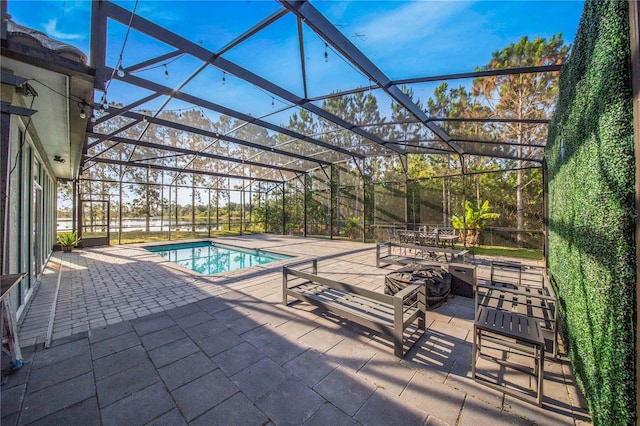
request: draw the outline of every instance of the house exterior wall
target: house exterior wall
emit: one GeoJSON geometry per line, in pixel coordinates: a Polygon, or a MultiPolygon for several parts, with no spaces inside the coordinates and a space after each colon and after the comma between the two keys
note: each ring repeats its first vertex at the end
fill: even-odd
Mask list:
{"type": "Polygon", "coordinates": [[[6,184],[8,185],[7,238],[5,255],[8,259],[8,269],[4,273],[27,273],[26,277],[10,295],[14,307],[17,307],[17,318],[21,319],[25,307],[32,296],[46,261],[52,253],[55,233],[55,210],[56,186],[53,174],[42,160],[46,154],[39,151],[33,141],[37,129],[32,128],[28,118],[14,115],[11,120],[9,151],[7,158],[9,174],[6,184]]]}

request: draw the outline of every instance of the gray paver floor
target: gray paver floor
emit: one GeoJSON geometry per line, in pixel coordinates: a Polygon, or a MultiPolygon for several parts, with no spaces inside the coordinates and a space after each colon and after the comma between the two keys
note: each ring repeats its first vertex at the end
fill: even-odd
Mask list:
{"type": "MultiPolygon", "coordinates": [[[[447,304],[427,314],[428,329],[403,361],[393,356],[392,344],[387,338],[303,303],[282,306],[280,263],[209,277],[195,276],[136,246],[121,246],[76,251],[70,254],[55,253],[55,260],[62,272],[51,347],[44,349],[42,343],[47,324],[40,310],[47,309],[38,297],[51,299],[51,279],[38,290],[20,332],[21,340],[38,343],[24,348],[25,365],[7,377],[2,387],[2,425],[51,424],[86,425],[273,424],[475,424],[589,424],[590,418],[581,406],[568,361],[563,357],[545,360],[545,400],[543,409],[493,391],[470,379],[473,300],[460,297],[451,298],[447,304]]],[[[394,268],[375,268],[375,246],[351,242],[259,235],[223,239],[227,243],[270,250],[297,256],[319,257],[319,274],[382,292],[385,274],[394,268]]],[[[500,374],[526,389],[519,376],[488,368],[489,373],[500,374]]],[[[481,279],[488,271],[479,269],[481,279]]]]}

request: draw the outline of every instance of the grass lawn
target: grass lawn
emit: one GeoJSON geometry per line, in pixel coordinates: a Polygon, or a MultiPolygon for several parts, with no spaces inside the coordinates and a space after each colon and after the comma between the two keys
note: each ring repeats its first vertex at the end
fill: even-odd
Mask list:
{"type": "Polygon", "coordinates": [[[541,260],[543,259],[543,249],[524,249],[496,246],[480,246],[472,248],[474,254],[479,255],[506,257],[518,258],[522,259],[541,260]]]}
{"type": "MultiPolygon", "coordinates": [[[[480,246],[471,248],[474,254],[479,255],[516,258],[522,259],[543,260],[543,249],[522,249],[499,246],[480,246]]],[[[167,232],[154,232],[132,231],[132,232],[122,232],[121,244],[167,241],[167,232]]],[[[171,241],[184,239],[207,238],[208,236],[207,232],[175,231],[171,231],[171,241]]],[[[211,238],[239,235],[238,231],[211,231],[211,238]]],[[[111,244],[118,244],[118,237],[117,233],[112,233],[110,240],[111,244]]],[[[315,235],[310,238],[329,239],[329,236],[315,235]]],[[[348,240],[348,237],[338,236],[333,237],[337,240],[348,240]]],[[[462,249],[462,245],[456,245],[456,249],[462,249]]],[[[251,234],[251,231],[245,231],[244,234],[251,234]]],[[[375,241],[366,241],[372,243],[375,241]]]]}

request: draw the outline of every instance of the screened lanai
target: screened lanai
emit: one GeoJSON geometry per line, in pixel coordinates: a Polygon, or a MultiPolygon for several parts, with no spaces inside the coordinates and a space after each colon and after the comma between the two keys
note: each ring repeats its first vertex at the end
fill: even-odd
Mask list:
{"type": "MultiPolygon", "coordinates": [[[[556,293],[562,358],[546,358],[543,408],[532,412],[500,394],[500,402],[483,400],[486,388],[466,388],[451,424],[506,418],[505,422],[539,423],[558,413],[569,424],[635,424],[638,404],[638,261],[640,61],[638,45],[640,14],[637,1],[589,0],[582,2],[337,2],[291,1],[231,2],[57,2],[40,24],[28,21],[46,9],[3,1],[3,119],[12,114],[11,132],[3,125],[7,198],[7,222],[3,245],[13,249],[7,272],[29,274],[21,315],[45,312],[33,299],[57,284],[47,276],[57,267],[57,283],[68,292],[63,311],[71,314],[46,330],[63,345],[99,345],[92,333],[146,335],[138,324],[173,327],[173,320],[188,314],[183,329],[203,317],[232,324],[230,356],[262,356],[264,334],[243,328],[279,329],[269,312],[281,312],[281,265],[221,277],[188,275],[167,268],[140,246],[98,247],[110,244],[218,237],[259,250],[285,246],[288,256],[319,256],[321,272],[380,292],[388,270],[380,267],[377,243],[390,240],[398,229],[450,228],[463,218],[456,250],[467,251],[465,206],[487,206],[493,217],[484,223],[468,262],[480,271],[480,280],[493,281],[491,262],[505,260],[539,271],[556,293]],[[24,31],[16,31],[11,19],[43,29],[89,53],[89,65],[63,71],[57,85],[46,86],[14,61],[47,68],[42,59],[12,49],[24,31]],[[15,116],[37,98],[34,111],[56,98],[72,124],[67,137],[58,137],[36,120],[15,116]],[[79,231],[81,248],[70,255],[52,252],[56,231],[79,231]],[[116,288],[141,298],[112,303],[102,292],[116,288]],[[38,194],[58,190],[57,216],[52,201],[41,208],[38,194]],[[516,259],[484,254],[483,248],[511,248],[516,259]],[[84,84],[93,79],[93,95],[72,90],[79,73],[84,84]],[[78,118],[86,121],[85,145],[76,144],[78,118]],[[221,291],[204,304],[200,284],[221,291]],[[80,281],[90,298],[74,297],[73,290],[80,281]],[[6,111],[6,92],[21,110],[6,111]],[[225,294],[230,302],[224,311],[216,311],[225,294]],[[567,389],[578,385],[587,401],[567,389]],[[37,215],[51,208],[46,224],[37,215]],[[523,261],[528,248],[535,260],[523,261]],[[49,149],[69,149],[59,156],[49,149]],[[251,309],[237,308],[250,299],[251,309]],[[7,75],[7,67],[21,79],[7,75]]],[[[470,383],[470,324],[476,316],[474,301],[459,298],[445,306],[446,318],[434,311],[435,324],[409,360],[387,359],[370,370],[376,392],[412,397],[410,385],[433,373],[429,364],[396,389],[417,356],[443,354],[446,385],[416,392],[425,399],[470,383]],[[391,379],[381,387],[378,373],[391,379]]],[[[322,324],[322,330],[300,341],[321,346],[344,331],[360,347],[350,325],[297,307],[289,324],[297,333],[301,317],[322,324]]],[[[370,398],[367,404],[379,416],[393,412],[370,398]]],[[[329,359],[327,348],[314,347],[304,355],[329,359]]],[[[18,396],[40,397],[40,390],[29,387],[18,396]]],[[[340,369],[353,361],[351,352],[340,361],[340,369]]],[[[34,346],[35,359],[48,354],[34,346]]],[[[287,397],[276,411],[286,412],[287,397]]],[[[201,376],[189,386],[198,391],[201,376]]],[[[94,388],[87,400],[102,395],[94,388]]],[[[242,374],[252,380],[257,369],[242,374]]],[[[52,102],[46,113],[59,112],[52,102]]],[[[99,400],[100,409],[113,405],[99,400]]]]}
{"type": "Polygon", "coordinates": [[[142,5],[129,8],[110,2],[92,3],[91,65],[96,71],[95,100],[80,100],[84,113],[90,117],[79,180],[65,187],[59,226],[80,230],[86,243],[109,232],[112,242],[123,242],[122,232],[132,231],[162,239],[209,236],[218,232],[239,233],[266,232],[335,237],[347,235],[344,224],[358,222],[350,236],[362,240],[387,239],[394,228],[415,228],[425,224],[451,226],[451,215],[462,215],[465,200],[483,201],[491,198],[491,190],[482,187],[483,176],[491,175],[510,195],[508,202],[495,197],[491,201],[503,219],[486,230],[486,244],[540,248],[544,247],[542,166],[550,105],[534,105],[521,114],[498,113],[465,87],[484,84],[492,103],[510,95],[490,86],[502,78],[551,89],[561,67],[562,58],[552,54],[538,62],[523,60],[519,67],[456,65],[458,72],[420,75],[419,69],[442,71],[442,66],[408,66],[401,72],[374,58],[393,50],[407,56],[416,46],[407,41],[403,49],[392,49],[378,38],[379,27],[356,33],[324,16],[332,6],[307,2],[261,2],[257,4],[235,4],[211,19],[208,35],[198,25],[193,34],[154,22],[142,5]],[[443,82],[448,82],[443,94],[457,100],[445,106],[425,97],[443,82]]]}

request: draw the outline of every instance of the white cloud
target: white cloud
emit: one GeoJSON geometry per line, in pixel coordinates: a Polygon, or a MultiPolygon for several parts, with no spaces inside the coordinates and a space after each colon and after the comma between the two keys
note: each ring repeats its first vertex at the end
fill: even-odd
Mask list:
{"type": "Polygon", "coordinates": [[[45,32],[51,37],[58,40],[81,40],[85,38],[85,35],[82,34],[66,33],[57,29],[57,19],[53,18],[48,21],[44,26],[45,32]]]}
{"type": "Polygon", "coordinates": [[[357,29],[356,33],[365,35],[367,43],[388,43],[399,44],[409,41],[414,42],[419,39],[432,35],[438,31],[457,14],[469,7],[471,3],[454,1],[423,1],[421,2],[409,3],[391,12],[382,14],[357,29]]]}

